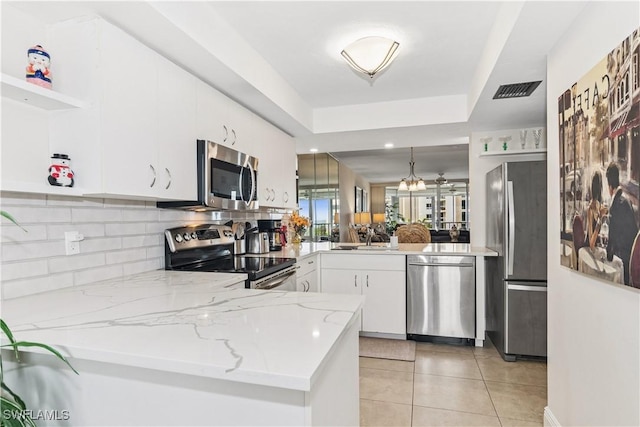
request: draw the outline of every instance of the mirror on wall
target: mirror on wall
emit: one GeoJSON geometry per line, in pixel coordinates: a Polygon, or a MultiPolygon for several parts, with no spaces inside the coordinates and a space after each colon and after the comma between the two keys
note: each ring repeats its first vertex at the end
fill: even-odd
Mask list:
{"type": "Polygon", "coordinates": [[[298,154],[298,195],[300,214],[311,219],[312,225],[303,237],[306,241],[339,241],[339,162],[328,153],[298,154]]]}
{"type": "Polygon", "coordinates": [[[391,207],[390,211],[396,217],[391,219],[401,223],[420,222],[432,230],[448,230],[454,225],[460,229],[470,230],[470,221],[468,205],[469,197],[469,183],[466,181],[451,182],[442,185],[438,184],[427,184],[425,190],[413,192],[405,191],[398,191],[397,186],[388,186],[385,190],[385,204],[391,207]]]}

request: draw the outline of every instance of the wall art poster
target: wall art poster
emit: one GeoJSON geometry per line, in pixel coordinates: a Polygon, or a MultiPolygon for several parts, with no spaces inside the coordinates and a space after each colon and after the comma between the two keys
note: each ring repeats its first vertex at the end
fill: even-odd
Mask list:
{"type": "Polygon", "coordinates": [[[639,185],[640,177],[640,28],[625,39],[583,77],[558,97],[560,169],[561,264],[585,274],[607,281],[640,289],[639,185]]]}

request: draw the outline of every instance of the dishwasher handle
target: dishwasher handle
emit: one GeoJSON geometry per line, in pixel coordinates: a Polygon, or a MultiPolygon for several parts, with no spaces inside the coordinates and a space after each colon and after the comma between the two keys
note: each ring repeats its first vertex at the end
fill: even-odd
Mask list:
{"type": "Polygon", "coordinates": [[[474,267],[474,263],[409,263],[408,265],[410,266],[441,267],[474,267]]]}

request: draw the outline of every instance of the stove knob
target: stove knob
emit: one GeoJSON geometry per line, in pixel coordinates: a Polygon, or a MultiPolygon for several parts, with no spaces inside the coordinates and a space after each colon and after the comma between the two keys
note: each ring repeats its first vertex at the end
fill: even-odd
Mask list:
{"type": "Polygon", "coordinates": [[[179,243],[181,243],[183,240],[182,235],[178,234],[176,235],[175,236],[175,241],[179,243]]]}
{"type": "Polygon", "coordinates": [[[191,240],[191,237],[189,233],[185,233],[183,236],[184,240],[187,241],[191,240]]]}
{"type": "Polygon", "coordinates": [[[191,238],[195,240],[197,239],[197,235],[196,232],[192,232],[191,234],[191,238]]]}

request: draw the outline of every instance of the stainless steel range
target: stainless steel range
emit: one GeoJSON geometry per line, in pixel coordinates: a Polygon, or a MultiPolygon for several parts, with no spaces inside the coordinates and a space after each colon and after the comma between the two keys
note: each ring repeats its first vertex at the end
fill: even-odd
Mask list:
{"type": "Polygon", "coordinates": [[[252,255],[237,255],[233,253],[235,240],[232,228],[226,225],[210,224],[202,224],[191,226],[181,227],[165,230],[165,270],[216,272],[243,273],[249,275],[244,287],[256,289],[273,289],[289,291],[296,291],[296,272],[295,259],[251,256],[252,255]]]}

